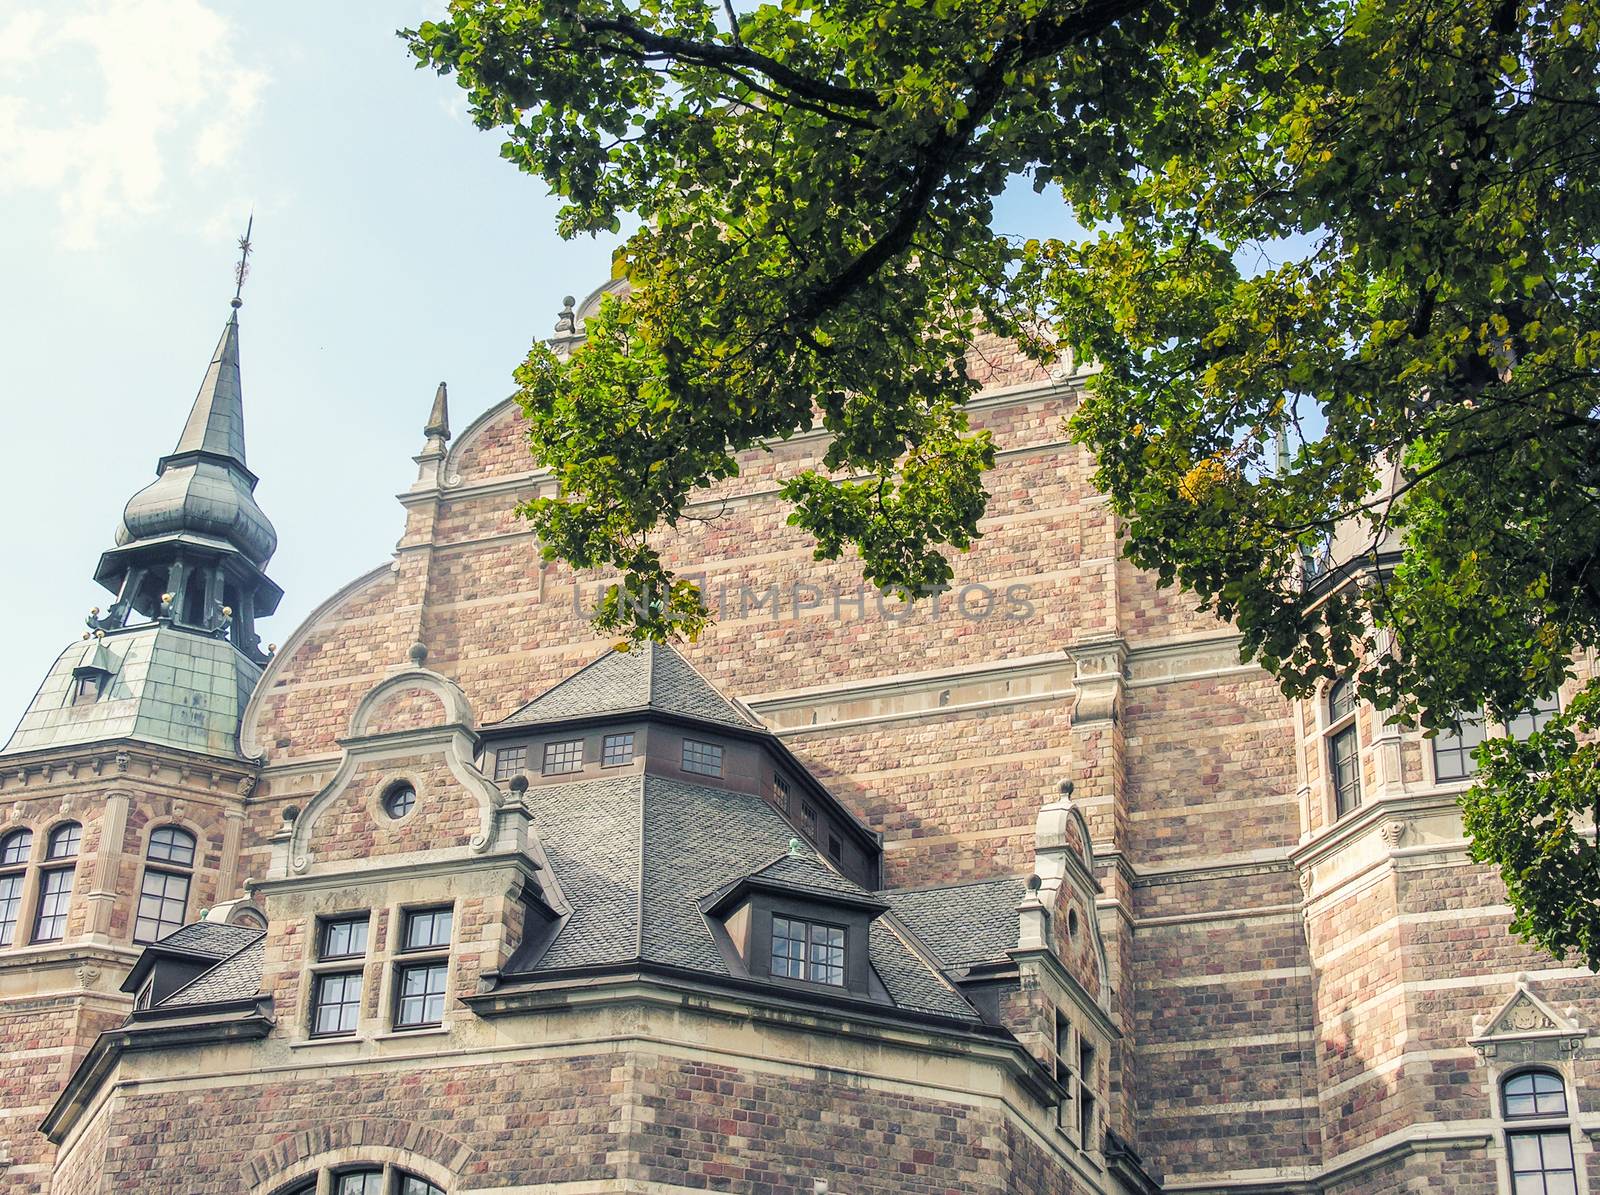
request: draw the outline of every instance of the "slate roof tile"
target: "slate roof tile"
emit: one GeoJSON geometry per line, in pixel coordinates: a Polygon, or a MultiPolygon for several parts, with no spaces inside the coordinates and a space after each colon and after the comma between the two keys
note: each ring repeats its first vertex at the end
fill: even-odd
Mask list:
{"type": "Polygon", "coordinates": [[[612,649],[496,724],[500,726],[532,724],[605,714],[647,710],[701,719],[748,729],[759,729],[760,725],[715,690],[676,650],[667,645],[651,642],[624,652],[612,649]]]}
{"type": "Polygon", "coordinates": [[[956,968],[1001,958],[1018,943],[1017,907],[1026,893],[1026,881],[1020,877],[1003,878],[917,890],[887,890],[877,894],[890,904],[896,915],[932,950],[945,968],[956,968]]]}

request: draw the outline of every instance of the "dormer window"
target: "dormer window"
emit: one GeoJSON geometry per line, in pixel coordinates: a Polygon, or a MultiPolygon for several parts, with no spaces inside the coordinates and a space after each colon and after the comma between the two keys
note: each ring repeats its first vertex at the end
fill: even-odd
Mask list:
{"type": "Polygon", "coordinates": [[[793,884],[759,872],[742,880],[702,905],[732,972],[788,986],[827,990],[866,999],[888,999],[868,959],[872,921],[888,907],[867,892],[833,891],[823,895],[802,879],[793,884]]]}
{"type": "Polygon", "coordinates": [[[846,931],[841,927],[805,921],[796,918],[773,916],[772,927],[770,973],[775,976],[840,986],[845,984],[846,931]]]}
{"type": "Polygon", "coordinates": [[[719,745],[685,738],[683,742],[681,767],[685,772],[715,777],[721,777],[723,773],[723,748],[719,745]]]}
{"type": "Polygon", "coordinates": [[[96,672],[82,672],[76,676],[72,699],[73,705],[91,704],[98,700],[102,693],[106,677],[104,673],[96,672]]]}

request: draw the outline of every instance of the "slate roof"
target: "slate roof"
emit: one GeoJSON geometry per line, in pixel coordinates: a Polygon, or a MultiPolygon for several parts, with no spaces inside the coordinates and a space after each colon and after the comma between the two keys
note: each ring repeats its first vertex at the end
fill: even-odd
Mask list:
{"type": "MultiPolygon", "coordinates": [[[[798,858],[787,855],[793,829],[763,798],[644,774],[529,789],[527,797],[552,869],[573,910],[546,952],[530,965],[515,959],[507,971],[534,974],[568,968],[645,961],[726,977],[731,973],[700,908],[702,900],[755,873],[822,894],[873,895],[810,856],[798,858]]],[[[973,1007],[924,961],[894,927],[880,918],[871,933],[870,956],[875,969],[897,1007],[972,1021],[979,1019],[973,1007]]]]}
{"type": "Polygon", "coordinates": [[[898,917],[931,949],[944,967],[954,969],[1006,957],[1006,952],[1016,947],[1019,929],[1016,908],[1026,894],[1026,880],[1020,876],[916,890],[889,890],[876,894],[888,903],[898,917]]]}
{"type": "MultiPolygon", "coordinates": [[[[156,1007],[167,1009],[183,1007],[197,1007],[252,998],[260,993],[264,953],[265,932],[259,931],[241,931],[249,934],[250,938],[211,968],[161,1001],[156,1007]]],[[[164,942],[184,932],[179,929],[164,942]]],[[[184,929],[200,928],[206,923],[201,923],[184,929]]],[[[213,926],[219,929],[236,927],[213,926]]]]}
{"type": "Polygon", "coordinates": [[[216,922],[202,921],[183,926],[157,941],[157,945],[182,950],[193,954],[206,955],[219,959],[229,957],[261,937],[262,930],[216,922]]]}
{"type": "Polygon", "coordinates": [[[580,717],[638,711],[672,714],[748,729],[761,729],[760,724],[718,693],[673,647],[652,641],[624,652],[612,649],[496,724],[506,726],[565,720],[580,717]]]}

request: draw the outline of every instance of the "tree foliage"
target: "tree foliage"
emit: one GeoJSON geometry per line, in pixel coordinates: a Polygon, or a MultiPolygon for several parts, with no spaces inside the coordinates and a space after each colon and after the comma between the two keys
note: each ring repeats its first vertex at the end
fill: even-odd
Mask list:
{"type": "MultiPolygon", "coordinates": [[[[951,575],[947,554],[975,538],[992,446],[963,416],[975,388],[965,362],[979,320],[1017,338],[1042,361],[1068,351],[1100,368],[1072,423],[1122,521],[1128,556],[1239,626],[1246,649],[1298,696],[1345,672],[1390,716],[1438,728],[1483,707],[1505,716],[1554,691],[1600,638],[1600,326],[1595,298],[1600,278],[1600,7],[1595,0],[1071,0],[780,0],[742,9],[694,0],[456,0],[445,17],[407,34],[420,63],[459,76],[479,126],[505,131],[504,155],[562,195],[566,236],[642,221],[617,258],[632,296],[607,302],[570,361],[536,347],[518,375],[536,457],[560,480],[560,494],[526,508],[552,556],[621,572],[601,625],[651,636],[698,628],[698,594],[663,568],[650,535],[683,519],[692,494],[736,472],[735,454],[822,423],[832,435],[823,467],[789,480],[784,493],[823,558],[854,551],[872,582],[911,593],[951,575]],[[1063,194],[1062,236],[1020,243],[993,230],[994,199],[1018,175],[1063,194]]],[[[1497,761],[1468,801],[1478,851],[1501,866],[1523,931],[1554,950],[1593,949],[1542,915],[1550,893],[1527,880],[1514,832],[1551,786],[1520,803],[1497,761]]],[[[1551,785],[1592,783],[1559,733],[1505,751],[1551,785]]],[[[1571,841],[1573,864],[1600,893],[1600,870],[1571,841]]]]}

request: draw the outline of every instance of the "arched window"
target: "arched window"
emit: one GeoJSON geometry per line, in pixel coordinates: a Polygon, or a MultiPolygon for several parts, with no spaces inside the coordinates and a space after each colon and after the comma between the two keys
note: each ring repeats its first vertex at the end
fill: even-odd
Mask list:
{"type": "Polygon", "coordinates": [[[33,942],[58,941],[65,935],[75,872],[75,864],[81,842],[82,828],[78,822],[68,822],[54,828],[47,839],[45,863],[41,871],[38,904],[34,925],[33,942]]]}
{"type": "Polygon", "coordinates": [[[178,826],[157,827],[151,834],[146,853],[146,865],[135,918],[134,941],[142,943],[155,942],[178,929],[185,923],[197,843],[193,835],[178,826]]]}
{"type": "Polygon", "coordinates": [[[1327,693],[1327,751],[1329,775],[1334,796],[1336,815],[1342,817],[1361,805],[1361,786],[1358,732],[1356,722],[1358,704],[1354,684],[1348,677],[1334,683],[1327,693]]]}
{"type": "Polygon", "coordinates": [[[15,943],[17,923],[20,917],[26,868],[32,850],[33,832],[27,829],[17,829],[0,838],[0,946],[9,946],[15,943]]]}
{"type": "Polygon", "coordinates": [[[409,1195],[445,1195],[444,1190],[421,1177],[391,1164],[386,1166],[360,1165],[320,1172],[283,1191],[281,1195],[409,1195]]]}
{"type": "Polygon", "coordinates": [[[1513,1191],[1518,1195],[1577,1195],[1576,1172],[1568,1117],[1568,1106],[1564,1079],[1549,1070],[1524,1070],[1506,1077],[1501,1084],[1501,1111],[1507,1126],[1507,1154],[1513,1191]]]}

